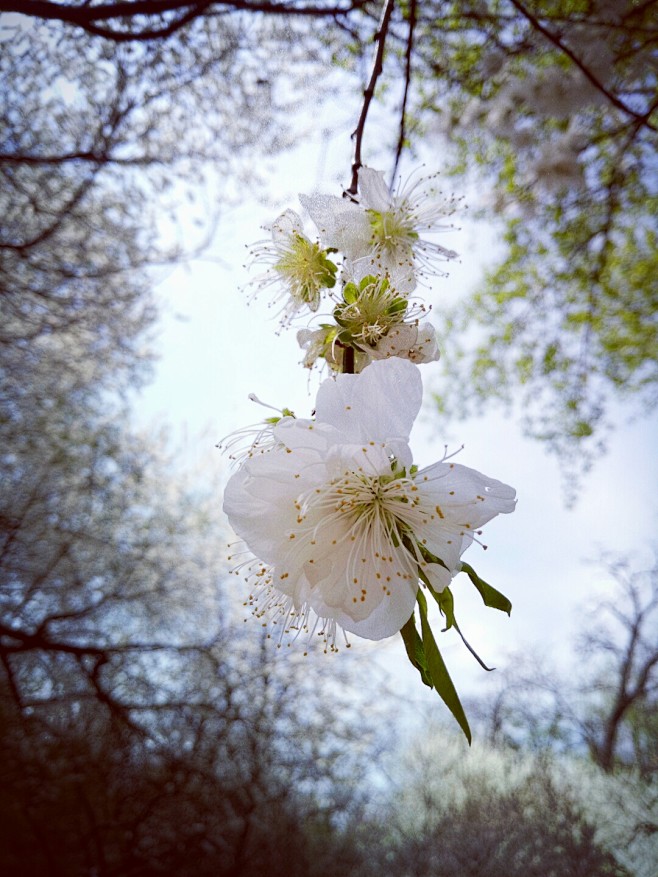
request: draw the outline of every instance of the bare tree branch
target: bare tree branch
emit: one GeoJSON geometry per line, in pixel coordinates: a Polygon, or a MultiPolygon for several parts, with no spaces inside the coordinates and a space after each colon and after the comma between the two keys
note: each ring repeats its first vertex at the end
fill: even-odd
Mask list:
{"type": "Polygon", "coordinates": [[[350,187],[346,190],[346,194],[356,196],[358,189],[358,172],[362,165],[361,155],[362,143],[368,111],[374,94],[377,81],[383,70],[383,60],[386,38],[391,18],[395,4],[395,0],[387,0],[382,12],[377,32],[373,35],[377,45],[370,80],[364,92],[364,100],[357,126],[352,135],[354,142],[354,155],[352,165],[352,175],[350,187]]]}
{"type": "Polygon", "coordinates": [[[120,2],[95,5],[86,3],[81,6],[42,0],[0,0],[0,12],[13,12],[45,20],[55,20],[80,28],[89,34],[117,42],[146,41],[167,38],[195,19],[207,14],[211,15],[234,11],[272,15],[287,15],[320,18],[342,18],[367,5],[372,0],[355,0],[345,5],[306,4],[295,2],[271,2],[265,0],[195,0],[124,0],[120,2]],[[118,20],[138,25],[135,30],[125,29],[118,30],[101,26],[98,22],[113,22],[118,20]],[[170,14],[175,14],[174,18],[156,27],[139,27],[141,19],[164,18],[170,14]]]}
{"type": "Polygon", "coordinates": [[[400,121],[399,134],[391,180],[391,190],[393,187],[406,138],[406,124],[407,106],[411,80],[412,70],[412,56],[414,44],[414,36],[416,24],[417,0],[411,0],[409,10],[409,17],[408,34],[405,61],[405,80],[403,96],[400,113],[400,121]]]}

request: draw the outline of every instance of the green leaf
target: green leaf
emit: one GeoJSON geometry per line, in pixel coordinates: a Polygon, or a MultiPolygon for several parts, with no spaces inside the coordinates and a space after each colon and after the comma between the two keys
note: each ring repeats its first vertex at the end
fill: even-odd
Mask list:
{"type": "Polygon", "coordinates": [[[417,630],[413,612],[411,616],[402,628],[400,632],[402,636],[407,654],[411,663],[420,673],[423,683],[429,687],[433,687],[432,681],[427,670],[425,653],[423,643],[417,630]]]}
{"type": "Polygon", "coordinates": [[[423,644],[428,673],[434,687],[460,726],[470,744],[472,740],[470,728],[465,713],[433,635],[427,617],[427,603],[423,592],[419,589],[417,598],[420,612],[423,644]]]}
{"type": "Polygon", "coordinates": [[[466,573],[480,594],[486,606],[498,609],[510,615],[512,607],[511,601],[504,595],[479,577],[475,571],[469,564],[462,562],[462,571],[466,573]]]}
{"type": "Polygon", "coordinates": [[[457,627],[454,612],[454,597],[449,587],[445,587],[442,592],[437,592],[432,586],[428,578],[421,573],[422,578],[427,588],[437,603],[442,614],[446,620],[446,631],[453,627],[457,627]]]}
{"type": "Polygon", "coordinates": [[[449,587],[445,587],[441,592],[437,593],[432,590],[440,609],[446,620],[446,630],[449,630],[452,626],[457,627],[454,612],[454,600],[453,595],[449,587]]]}

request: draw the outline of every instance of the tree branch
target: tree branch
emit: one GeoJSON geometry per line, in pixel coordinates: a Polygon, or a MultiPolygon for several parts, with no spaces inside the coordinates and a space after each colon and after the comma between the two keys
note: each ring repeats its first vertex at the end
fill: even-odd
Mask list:
{"type": "Polygon", "coordinates": [[[399,136],[391,179],[391,189],[393,188],[395,179],[399,165],[406,137],[406,112],[411,81],[412,65],[412,57],[414,42],[415,29],[417,20],[416,16],[417,10],[417,0],[411,0],[409,10],[409,26],[406,50],[405,63],[405,82],[400,117],[399,136]]]}
{"type": "Polygon", "coordinates": [[[564,42],[559,35],[555,34],[543,24],[535,15],[525,8],[519,0],[509,0],[516,10],[540,33],[567,56],[583,74],[592,85],[599,91],[617,108],[632,118],[641,125],[653,131],[658,131],[658,127],[654,126],[649,120],[652,111],[652,107],[644,114],[638,113],[622,101],[606,87],[602,81],[592,72],[564,42]]]}
{"type": "Polygon", "coordinates": [[[0,12],[12,12],[45,20],[55,20],[80,28],[93,36],[98,36],[116,42],[143,41],[168,37],[196,18],[203,16],[208,10],[213,15],[217,6],[228,11],[325,18],[330,17],[337,18],[344,17],[368,4],[372,0],[355,0],[345,5],[300,4],[294,0],[290,2],[272,2],[268,0],[131,0],[95,5],[86,4],[73,6],[48,0],[0,0],[0,12]],[[98,22],[112,22],[116,20],[131,23],[140,18],[164,17],[170,13],[179,15],[170,21],[158,27],[139,30],[114,30],[109,27],[102,27],[98,22]]]}
{"type": "Polygon", "coordinates": [[[377,42],[377,46],[370,79],[364,93],[364,100],[357,126],[352,135],[355,145],[352,166],[352,174],[350,187],[346,190],[346,194],[356,196],[358,189],[358,172],[362,165],[361,156],[361,150],[366,120],[378,78],[383,71],[383,60],[386,38],[394,6],[396,0],[387,0],[382,12],[378,28],[373,39],[377,42]]]}

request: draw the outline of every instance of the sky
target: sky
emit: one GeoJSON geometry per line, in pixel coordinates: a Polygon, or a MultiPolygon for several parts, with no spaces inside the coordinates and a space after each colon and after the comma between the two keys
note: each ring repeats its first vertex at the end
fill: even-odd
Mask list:
{"type": "MultiPolygon", "coordinates": [[[[453,450],[465,444],[456,461],[515,486],[519,500],[514,514],[496,517],[485,529],[486,553],[474,544],[464,557],[480,575],[512,599],[512,617],[486,608],[464,575],[453,582],[457,618],[468,640],[488,664],[504,666],[512,654],[531,651],[568,671],[573,643],[588,618],[583,608],[598,596],[612,593],[613,581],[595,561],[605,552],[637,554],[639,567],[650,565],[657,518],[658,457],[656,450],[658,415],[626,424],[629,412],[621,407],[608,451],[587,475],[575,506],[567,509],[558,462],[541,445],[523,437],[518,420],[501,410],[451,425],[450,436],[439,436],[428,404],[416,424],[410,440],[415,462],[421,467],[441,458],[446,441],[453,450]]],[[[268,307],[267,296],[253,300],[245,285],[258,271],[247,272],[248,246],[268,235],[261,227],[289,207],[301,213],[296,194],[320,191],[337,194],[349,178],[350,137],[310,142],[260,169],[269,175],[267,189],[225,209],[207,257],[172,269],[156,286],[163,313],[155,348],[160,355],[153,381],[139,396],[138,413],[142,423],[170,423],[191,466],[216,465],[220,458],[214,446],[224,436],[271,414],[248,399],[250,392],[276,408],[290,407],[298,416],[310,416],[320,376],[303,368],[294,329],[279,332],[275,309],[268,307]]],[[[488,236],[465,215],[460,230],[442,236],[439,242],[462,253],[461,263],[450,266],[449,278],[436,278],[426,296],[434,308],[470,292],[495,246],[495,235],[488,236]]],[[[423,700],[423,687],[405,658],[399,636],[381,643],[355,642],[353,647],[378,663],[396,686],[423,700]]],[[[438,640],[459,693],[486,691],[492,677],[481,669],[452,632],[438,640]]],[[[421,365],[425,392],[440,390],[437,364],[421,365]]],[[[226,533],[218,534],[218,552],[226,549],[226,533]]]]}

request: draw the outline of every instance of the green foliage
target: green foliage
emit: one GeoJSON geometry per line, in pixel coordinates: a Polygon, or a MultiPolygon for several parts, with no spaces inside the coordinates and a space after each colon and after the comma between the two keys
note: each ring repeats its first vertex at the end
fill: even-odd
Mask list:
{"type": "Polygon", "coordinates": [[[436,309],[447,374],[440,406],[444,414],[463,417],[496,402],[517,403],[528,434],[544,442],[565,461],[587,465],[603,446],[611,399],[621,397],[642,411],[651,410],[657,401],[658,302],[656,228],[658,193],[655,185],[657,112],[653,4],[562,1],[555,3],[426,3],[420,13],[417,38],[415,117],[443,130],[452,143],[451,173],[490,188],[493,195],[481,210],[481,219],[498,221],[504,230],[499,263],[490,270],[482,286],[448,313],[436,309]]]}
{"type": "Polygon", "coordinates": [[[465,572],[480,594],[485,605],[489,607],[498,609],[508,614],[511,614],[512,605],[510,600],[478,576],[474,569],[468,564],[462,561],[462,571],[465,572]]]}

